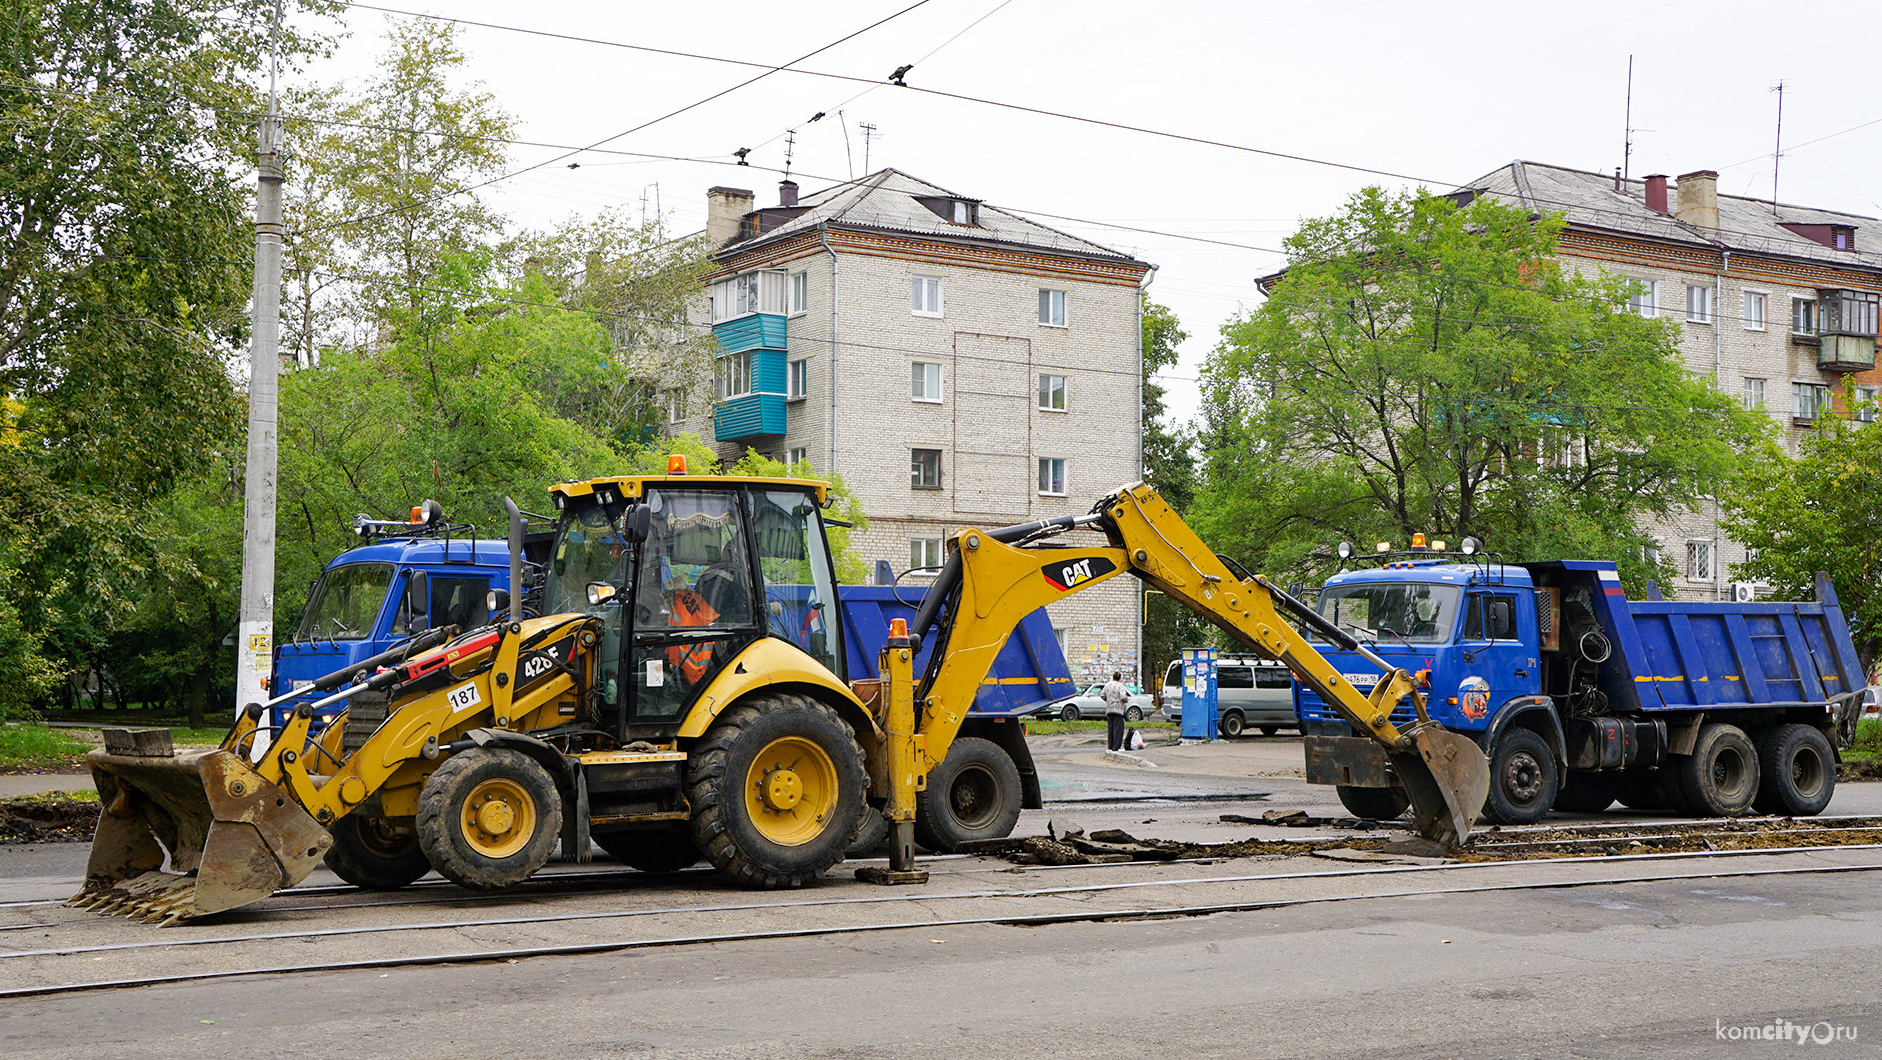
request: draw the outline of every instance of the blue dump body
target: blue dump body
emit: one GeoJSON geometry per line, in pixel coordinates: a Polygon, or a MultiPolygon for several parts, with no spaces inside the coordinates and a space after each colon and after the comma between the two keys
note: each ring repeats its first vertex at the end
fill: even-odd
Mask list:
{"type": "MultiPolygon", "coordinates": [[[[1051,701],[1076,694],[1077,689],[1044,608],[1027,615],[1004,644],[977,695],[971,713],[980,717],[1024,716],[1051,701]]],[[[919,588],[871,585],[838,587],[844,607],[844,641],[850,680],[878,677],[877,657],[887,637],[890,620],[898,617],[911,621],[926,594],[919,588]]],[[[924,673],[933,647],[931,637],[916,656],[915,673],[924,673]]]]}

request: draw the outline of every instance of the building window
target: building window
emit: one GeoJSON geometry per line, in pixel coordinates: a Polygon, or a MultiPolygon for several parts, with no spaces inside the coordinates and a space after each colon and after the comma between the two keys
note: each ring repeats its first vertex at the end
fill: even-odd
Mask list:
{"type": "Polygon", "coordinates": [[[717,364],[717,396],[722,400],[743,396],[750,392],[751,374],[751,351],[720,355],[717,364]]]}
{"type": "Polygon", "coordinates": [[[795,316],[806,312],[808,299],[807,295],[808,291],[807,271],[798,271],[789,275],[789,314],[795,316]]]}
{"type": "Polygon", "coordinates": [[[1067,292],[1060,290],[1039,289],[1038,294],[1038,322],[1042,325],[1060,327],[1066,327],[1066,306],[1067,292]]]}
{"type": "Polygon", "coordinates": [[[1794,299],[1792,301],[1792,333],[1799,335],[1814,336],[1818,334],[1817,313],[1817,301],[1810,299],[1794,299]]]}
{"type": "Polygon", "coordinates": [[[787,399],[792,400],[798,400],[806,397],[808,376],[807,359],[799,359],[788,362],[787,369],[787,399]]]}
{"type": "Polygon", "coordinates": [[[1657,281],[1641,278],[1629,277],[1635,287],[1627,302],[1629,310],[1643,317],[1652,318],[1657,316],[1657,281]]]}
{"type": "Polygon", "coordinates": [[[1038,376],[1038,406],[1041,410],[1066,411],[1066,377],[1062,375],[1042,374],[1038,376]]]}
{"type": "Polygon", "coordinates": [[[911,362],[911,397],[917,401],[938,403],[943,400],[941,378],[942,364],[934,362],[911,362]]]}
{"type": "Polygon", "coordinates": [[[1762,292],[1743,292],[1743,305],[1742,324],[1748,330],[1763,331],[1766,327],[1766,315],[1767,297],[1762,292]]]}
{"type": "Polygon", "coordinates": [[[1819,306],[1818,327],[1825,334],[1873,337],[1878,334],[1878,295],[1874,293],[1845,290],[1823,291],[1819,306]]]}
{"type": "Polygon", "coordinates": [[[1686,321],[1696,323],[1711,323],[1711,301],[1712,291],[1710,287],[1695,285],[1686,285],[1687,303],[1686,321]]]}
{"type": "Polygon", "coordinates": [[[1875,422],[1877,417],[1877,399],[1882,390],[1876,387],[1854,387],[1852,415],[1859,422],[1875,422]]]}
{"type": "Polygon", "coordinates": [[[915,489],[940,489],[942,485],[942,451],[934,449],[911,449],[911,487],[915,489]]]}
{"type": "Polygon", "coordinates": [[[1655,535],[1650,537],[1647,545],[1642,548],[1642,561],[1648,565],[1657,566],[1661,561],[1662,550],[1666,540],[1661,536],[1655,535]]]}
{"type": "Polygon", "coordinates": [[[953,200],[950,204],[950,220],[955,224],[971,225],[976,223],[976,216],[975,204],[960,200],[953,200]]]}
{"type": "Polygon", "coordinates": [[[1709,580],[1713,579],[1712,556],[1712,544],[1708,541],[1687,541],[1686,578],[1693,580],[1709,580]]]}
{"type": "Polygon", "coordinates": [[[1800,420],[1813,420],[1831,411],[1831,389],[1823,384],[1801,383],[1793,383],[1793,418],[1800,420]]]}
{"type": "Polygon", "coordinates": [[[668,422],[674,424],[682,422],[686,415],[686,391],[682,388],[670,388],[662,391],[663,405],[665,409],[668,422]]]}
{"type": "Polygon", "coordinates": [[[1066,494],[1065,473],[1065,460],[1061,458],[1038,458],[1038,492],[1043,495],[1061,496],[1066,494]]]}
{"type": "Polygon", "coordinates": [[[944,561],[943,539],[939,537],[927,537],[910,539],[910,573],[932,575],[938,572],[944,561]]]}
{"type": "Polygon", "coordinates": [[[943,314],[942,289],[942,281],[940,277],[916,276],[912,278],[911,311],[916,315],[939,317],[943,314]]]}
{"type": "Polygon", "coordinates": [[[807,447],[794,447],[786,450],[784,461],[788,468],[794,468],[808,463],[807,447]]]}
{"type": "Polygon", "coordinates": [[[1743,384],[1743,405],[1746,410],[1753,411],[1761,409],[1766,403],[1765,390],[1766,380],[1761,378],[1745,378],[1743,384]]]}
{"type": "Polygon", "coordinates": [[[718,323],[756,313],[784,314],[786,310],[786,276],[780,270],[761,270],[726,279],[710,285],[708,289],[708,301],[712,323],[718,323]]]}

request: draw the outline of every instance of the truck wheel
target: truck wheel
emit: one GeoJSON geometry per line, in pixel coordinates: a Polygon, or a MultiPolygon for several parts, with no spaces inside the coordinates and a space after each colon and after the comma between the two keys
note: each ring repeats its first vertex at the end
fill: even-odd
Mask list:
{"type": "Polygon", "coordinates": [[[1130,722],[1137,722],[1143,720],[1143,712],[1138,706],[1128,706],[1125,715],[1126,720],[1130,722]]]}
{"type": "Polygon", "coordinates": [[[874,806],[866,806],[859,818],[856,830],[846,850],[846,857],[864,857],[874,854],[889,837],[890,825],[884,813],[874,806]]]}
{"type": "Polygon", "coordinates": [[[1678,770],[1680,785],[1691,808],[1702,815],[1732,817],[1743,815],[1748,811],[1759,786],[1758,754],[1749,737],[1737,726],[1724,723],[1709,723],[1701,726],[1693,752],[1678,770]]]}
{"type": "Polygon", "coordinates": [[[525,754],[513,750],[479,747],[452,756],[427,779],[419,795],[416,828],[420,846],[431,865],[452,882],[472,890],[499,890],[522,882],[542,867],[552,854],[561,829],[561,800],[548,770],[525,754]]]}
{"type": "Polygon", "coordinates": [[[1530,729],[1511,728],[1498,741],[1490,760],[1491,783],[1485,811],[1490,820],[1500,824],[1517,825],[1536,823],[1544,817],[1554,802],[1557,785],[1557,772],[1555,760],[1543,738],[1530,729]]]}
{"type": "Polygon", "coordinates": [[[929,774],[926,789],[917,793],[915,840],[935,852],[953,853],[960,843],[971,840],[1002,838],[1010,834],[1019,816],[1022,788],[1017,766],[1002,748],[984,738],[956,738],[944,761],[929,774]]]}
{"type": "Polygon", "coordinates": [[[1618,798],[1622,805],[1632,809],[1651,811],[1666,809],[1665,802],[1657,788],[1656,779],[1657,773],[1630,773],[1623,774],[1619,787],[1618,798]]]}
{"type": "Polygon", "coordinates": [[[1402,816],[1410,805],[1409,796],[1403,788],[1395,786],[1383,788],[1336,785],[1336,792],[1341,804],[1356,817],[1382,821],[1396,820],[1402,816]]]}
{"type": "Polygon", "coordinates": [[[688,829],[674,830],[636,830],[612,832],[594,836],[594,840],[610,857],[637,870],[650,873],[667,873],[695,865],[702,857],[688,829]]]}
{"type": "Polygon", "coordinates": [[[1816,816],[1827,806],[1834,792],[1835,780],[1834,755],[1828,740],[1821,731],[1809,725],[1790,723],[1771,727],[1761,732],[1756,739],[1760,780],[1753,804],[1761,812],[1794,816],[1816,816]]]}
{"type": "Polygon", "coordinates": [[[830,706],[802,695],[777,693],[756,696],[722,715],[695,749],[688,767],[688,796],[693,809],[690,834],[712,864],[743,885],[766,889],[795,888],[819,878],[843,858],[863,807],[867,782],[862,751],[849,727],[830,706]]]}
{"type": "Polygon", "coordinates": [[[1554,807],[1565,812],[1586,813],[1600,813],[1608,809],[1621,794],[1622,777],[1615,773],[1569,770],[1555,799],[1554,807]]]}
{"type": "Polygon", "coordinates": [[[1232,738],[1239,737],[1244,732],[1244,718],[1238,711],[1229,711],[1220,718],[1219,729],[1222,736],[1226,738],[1232,738]]]}
{"type": "Polygon", "coordinates": [[[347,883],[368,890],[398,890],[430,872],[431,866],[408,819],[404,827],[395,827],[388,818],[363,813],[354,813],[339,819],[329,830],[335,841],[324,858],[326,866],[347,883]]]}

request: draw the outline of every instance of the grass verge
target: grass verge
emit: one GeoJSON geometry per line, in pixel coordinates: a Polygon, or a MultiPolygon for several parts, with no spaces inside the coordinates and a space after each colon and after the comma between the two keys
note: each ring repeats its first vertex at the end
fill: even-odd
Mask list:
{"type": "MultiPolygon", "coordinates": [[[[1069,722],[1059,720],[1030,719],[1026,722],[1030,734],[1045,735],[1091,731],[1103,732],[1107,727],[1104,720],[1084,720],[1069,722]]],[[[1146,719],[1138,722],[1127,722],[1127,727],[1143,731],[1174,730],[1179,727],[1173,722],[1146,719]]]]}
{"type": "Polygon", "coordinates": [[[0,726],[0,772],[26,772],[73,767],[77,765],[93,744],[40,724],[17,723],[0,726]]]}

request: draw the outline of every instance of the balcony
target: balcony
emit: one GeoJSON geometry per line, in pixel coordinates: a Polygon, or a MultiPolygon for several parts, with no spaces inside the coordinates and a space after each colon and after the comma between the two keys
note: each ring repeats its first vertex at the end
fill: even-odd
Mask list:
{"type": "Polygon", "coordinates": [[[768,436],[782,436],[788,428],[786,397],[786,317],[780,314],[758,313],[735,317],[714,325],[713,332],[722,349],[719,366],[719,392],[734,395],[720,400],[714,409],[714,438],[721,442],[747,440],[768,436]]]}
{"type": "Polygon", "coordinates": [[[1818,357],[1818,366],[1822,371],[1849,372],[1870,370],[1876,366],[1876,338],[1872,336],[1854,335],[1835,335],[1826,333],[1821,336],[1818,357]]]}

